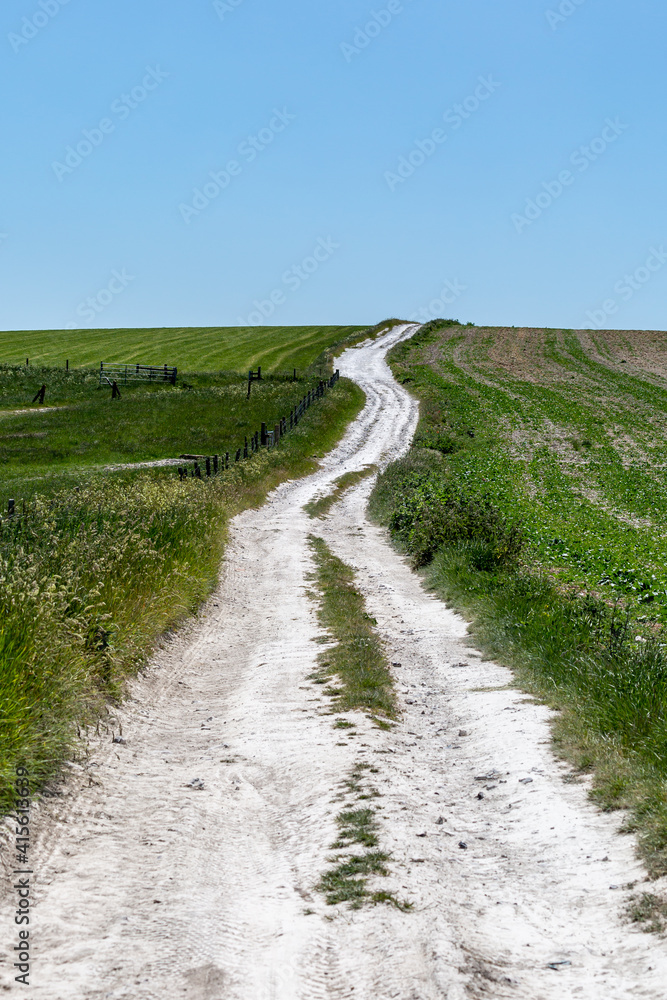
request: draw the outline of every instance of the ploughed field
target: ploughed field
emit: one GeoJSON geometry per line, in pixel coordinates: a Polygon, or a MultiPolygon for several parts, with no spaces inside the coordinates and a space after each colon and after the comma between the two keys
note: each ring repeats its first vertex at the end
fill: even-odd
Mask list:
{"type": "Polygon", "coordinates": [[[371,503],[377,517],[389,525],[398,543],[412,554],[416,565],[427,566],[432,586],[475,620],[476,640],[517,669],[525,684],[562,710],[558,731],[562,747],[584,771],[595,767],[597,797],[608,807],[630,805],[654,869],[667,870],[667,661],[664,630],[667,611],[667,335],[661,332],[575,331],[464,327],[452,321],[432,322],[389,355],[395,376],[422,400],[421,419],[412,450],[381,477],[371,503]]]}

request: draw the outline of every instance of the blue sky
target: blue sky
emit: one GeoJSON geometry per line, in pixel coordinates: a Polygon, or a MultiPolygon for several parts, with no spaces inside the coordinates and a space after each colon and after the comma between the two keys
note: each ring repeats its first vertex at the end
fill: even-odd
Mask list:
{"type": "Polygon", "coordinates": [[[1,329],[268,324],[371,323],[389,315],[424,318],[439,314],[479,324],[664,329],[667,273],[665,62],[667,7],[657,0],[344,0],[324,5],[288,0],[5,0],[0,13],[3,143],[0,219],[1,329]]]}

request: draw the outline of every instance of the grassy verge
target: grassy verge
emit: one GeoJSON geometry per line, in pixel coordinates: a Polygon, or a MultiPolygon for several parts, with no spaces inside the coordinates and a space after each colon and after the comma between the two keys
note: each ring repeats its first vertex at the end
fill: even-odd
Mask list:
{"type": "Polygon", "coordinates": [[[0,542],[0,808],[11,806],[15,766],[27,767],[34,789],[55,773],[76,742],[76,726],[93,720],[108,697],[121,697],[125,679],[143,663],[159,635],[190,614],[215,586],[228,518],[243,508],[261,503],[267,492],[285,479],[306,474],[315,467],[312,459],[330,450],[365,403],[363,391],[345,379],[307,411],[299,425],[272,450],[262,449],[248,460],[211,479],[179,481],[175,474],[159,470],[88,479],[79,489],[57,492],[31,500],[30,516],[3,524],[0,542]]]}
{"type": "Polygon", "coordinates": [[[318,616],[321,623],[335,642],[334,646],[319,656],[320,679],[337,678],[339,687],[328,689],[335,698],[336,710],[341,711],[360,709],[366,711],[380,724],[388,724],[383,720],[395,718],[396,707],[392,678],[384,651],[373,627],[377,623],[366,611],[363,597],[354,587],[354,571],[334,555],[323,540],[311,535],[310,540],[316,566],[314,583],[318,596],[318,616]]]}
{"type": "MultiPolygon", "coordinates": [[[[582,772],[593,773],[593,795],[603,809],[627,808],[627,828],[636,831],[649,870],[657,876],[667,872],[667,646],[663,631],[667,615],[667,538],[660,526],[667,509],[664,475],[667,391],[655,384],[655,371],[627,373],[614,367],[611,335],[606,346],[568,331],[476,330],[437,323],[391,353],[393,371],[423,402],[413,450],[380,477],[371,499],[371,515],[389,527],[397,544],[424,570],[429,585],[471,619],[475,643],[515,671],[519,683],[560,711],[554,732],[559,750],[582,772]]],[[[661,357],[667,360],[667,337],[662,335],[661,357]]]]}
{"type": "Polygon", "coordinates": [[[369,476],[375,473],[377,466],[371,465],[360,470],[356,470],[345,474],[334,481],[334,489],[330,494],[310,502],[304,508],[311,518],[323,518],[340,499],[347,490],[369,476]]]}

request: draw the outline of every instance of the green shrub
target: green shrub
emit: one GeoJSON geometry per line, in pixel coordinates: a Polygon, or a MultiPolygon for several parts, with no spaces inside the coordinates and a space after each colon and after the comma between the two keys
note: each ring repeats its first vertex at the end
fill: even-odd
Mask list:
{"type": "MultiPolygon", "coordinates": [[[[477,568],[488,570],[516,561],[524,545],[524,537],[520,524],[510,522],[486,497],[466,496],[453,486],[444,473],[426,463],[416,465],[408,459],[396,464],[390,473],[384,473],[380,479],[390,479],[396,496],[386,521],[392,533],[413,558],[416,567],[427,565],[442,546],[462,542],[468,544],[470,556],[477,568]]],[[[381,494],[388,484],[380,483],[377,489],[381,494]]]]}

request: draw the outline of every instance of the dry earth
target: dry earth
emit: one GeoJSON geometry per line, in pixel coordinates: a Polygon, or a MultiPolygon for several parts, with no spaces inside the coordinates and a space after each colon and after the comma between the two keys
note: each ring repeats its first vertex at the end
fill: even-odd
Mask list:
{"type": "MultiPolygon", "coordinates": [[[[88,760],[71,767],[72,777],[34,807],[35,838],[31,861],[37,880],[31,996],[38,1000],[391,1000],[456,1000],[515,997],[524,1000],[622,1000],[641,997],[663,1000],[667,992],[667,948],[663,939],[641,933],[622,918],[631,883],[645,880],[632,837],[617,834],[622,816],[599,814],[550,749],[549,711],[510,686],[510,675],[466,644],[466,623],[432,596],[364,515],[370,480],[351,490],[324,521],[311,521],[301,508],[342,474],[372,462],[384,465],[407,448],[417,420],[417,404],[392,378],[384,359],[387,347],[408,331],[404,328],[345,353],[339,367],[363,386],[369,402],[342,442],[310,478],[282,485],[260,510],[248,511],[234,519],[219,587],[199,619],[159,649],[149,669],[134,683],[114,730],[123,743],[91,739],[88,760]],[[392,731],[382,731],[355,712],[356,730],[335,728],[323,690],[308,679],[315,665],[320,632],[308,590],[309,532],[321,533],[334,552],[358,570],[358,581],[392,660],[403,715],[392,731]],[[391,852],[390,875],[372,884],[414,904],[408,913],[384,904],[353,910],[329,906],[314,888],[331,854],[343,781],[361,761],[372,765],[382,849],[391,852]]],[[[0,905],[4,989],[17,991],[8,968],[15,900],[7,876],[0,905]]],[[[6,876],[13,858],[5,851],[6,876]]]]}

